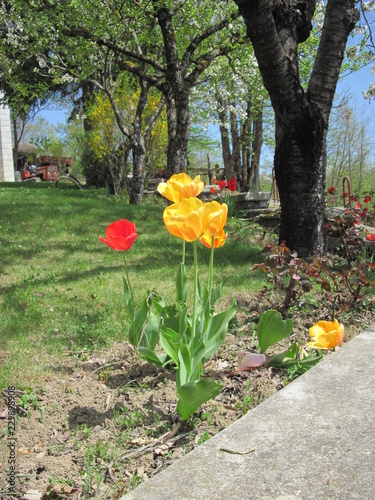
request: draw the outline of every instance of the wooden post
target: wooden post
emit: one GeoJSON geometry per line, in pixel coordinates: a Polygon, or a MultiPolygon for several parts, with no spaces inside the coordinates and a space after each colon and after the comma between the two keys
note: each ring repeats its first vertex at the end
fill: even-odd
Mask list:
{"type": "Polygon", "coordinates": [[[209,183],[211,186],[213,178],[212,177],[211,165],[210,156],[211,155],[207,154],[207,159],[208,173],[209,183]]]}

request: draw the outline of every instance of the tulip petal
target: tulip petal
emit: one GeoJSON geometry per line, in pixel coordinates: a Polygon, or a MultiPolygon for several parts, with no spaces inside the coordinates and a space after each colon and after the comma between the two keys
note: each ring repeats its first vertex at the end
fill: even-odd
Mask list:
{"type": "Polygon", "coordinates": [[[308,346],[318,349],[331,349],[336,347],[342,343],[344,335],[344,326],[340,324],[335,319],[334,322],[328,321],[320,321],[314,325],[309,329],[309,334],[311,338],[311,342],[308,343],[308,346]]]}
{"type": "Polygon", "coordinates": [[[135,241],[138,235],[136,232],[136,228],[135,224],[125,219],[123,219],[110,224],[106,230],[106,238],[100,237],[99,240],[107,245],[113,249],[119,251],[125,251],[130,249],[135,241]]]}

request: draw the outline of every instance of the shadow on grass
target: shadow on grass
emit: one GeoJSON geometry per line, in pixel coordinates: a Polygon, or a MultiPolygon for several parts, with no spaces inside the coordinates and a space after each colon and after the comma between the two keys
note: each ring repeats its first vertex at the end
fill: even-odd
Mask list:
{"type": "MultiPolygon", "coordinates": [[[[115,252],[104,246],[96,250],[97,260],[106,262],[82,271],[78,269],[82,262],[77,265],[77,269],[52,272],[53,266],[45,270],[50,271],[47,276],[35,279],[39,287],[48,286],[55,284],[66,285],[115,272],[123,273],[123,261],[119,252],[115,252]],[[110,257],[112,264],[106,264],[110,257]]],[[[161,241],[157,238],[148,238],[147,248],[156,249],[151,254],[140,257],[135,251],[136,247],[134,245],[134,256],[129,252],[127,256],[128,269],[132,273],[141,274],[154,269],[159,273],[165,268],[173,266],[177,269],[180,259],[180,244],[166,238],[161,241]]],[[[215,252],[215,275],[225,272],[226,266],[234,264],[241,272],[240,280],[236,283],[244,283],[251,278],[250,266],[263,261],[263,256],[257,247],[228,242],[225,246],[215,252]],[[249,269],[242,269],[248,264],[249,269]]],[[[7,286],[0,286],[0,293],[6,294],[16,290],[26,289],[33,284],[34,278],[30,277],[20,283],[7,286]]],[[[208,265],[210,251],[203,246],[199,248],[198,259],[199,266],[208,265]]],[[[12,262],[14,258],[28,260],[29,250],[25,249],[19,249],[11,256],[12,262]]],[[[58,245],[55,249],[71,255],[72,251],[72,245],[66,242],[58,245]]],[[[187,245],[186,263],[188,267],[193,265],[193,257],[189,247],[187,245]]],[[[86,251],[91,254],[91,250],[86,251]]]]}

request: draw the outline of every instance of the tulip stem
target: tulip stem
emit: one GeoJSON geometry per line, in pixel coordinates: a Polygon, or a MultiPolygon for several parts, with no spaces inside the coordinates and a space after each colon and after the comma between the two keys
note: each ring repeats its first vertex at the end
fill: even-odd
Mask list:
{"type": "Polygon", "coordinates": [[[212,236],[210,257],[208,275],[208,289],[209,307],[211,307],[212,286],[213,280],[213,272],[214,252],[214,236],[212,236]]]}
{"type": "Polygon", "coordinates": [[[182,263],[184,266],[185,262],[185,251],[186,253],[185,247],[186,249],[186,244],[185,240],[182,240],[182,263]]]}
{"type": "Polygon", "coordinates": [[[198,267],[197,250],[197,246],[196,241],[193,241],[193,245],[194,265],[194,286],[193,307],[192,329],[192,338],[193,344],[195,340],[196,324],[197,303],[198,287],[198,267]]]}
{"type": "Polygon", "coordinates": [[[134,299],[133,290],[130,281],[127,266],[125,252],[121,252],[123,253],[124,265],[126,281],[127,281],[131,296],[131,300],[132,320],[133,336],[135,339],[135,312],[134,299]]]}

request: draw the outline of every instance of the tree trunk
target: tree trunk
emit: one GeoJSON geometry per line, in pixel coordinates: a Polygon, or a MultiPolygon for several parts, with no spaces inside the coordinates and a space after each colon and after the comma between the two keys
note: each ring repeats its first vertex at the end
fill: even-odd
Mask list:
{"type": "Polygon", "coordinates": [[[315,1],[302,0],[298,3],[294,0],[252,2],[248,0],[234,0],[247,25],[247,33],[252,43],[264,84],[269,94],[275,114],[276,125],[275,174],[280,194],[281,212],[281,226],[279,238],[302,257],[321,254],[325,251],[324,226],[324,200],[326,157],[326,138],[329,116],[348,37],[357,22],[359,14],[354,8],[355,0],[328,0],[320,42],[307,91],[302,88],[299,77],[298,46],[310,36],[312,18],[316,5],[315,1]]]}
{"type": "Polygon", "coordinates": [[[285,241],[288,246],[297,251],[301,257],[317,254],[324,254],[325,248],[325,203],[324,192],[325,188],[326,154],[325,147],[326,127],[320,127],[312,133],[310,126],[310,119],[299,120],[300,130],[297,138],[295,133],[290,135],[290,128],[282,125],[277,119],[276,124],[276,147],[274,160],[275,166],[275,174],[280,196],[281,216],[281,223],[279,237],[280,242],[285,241]]]}
{"type": "Polygon", "coordinates": [[[260,108],[257,112],[256,116],[253,123],[253,137],[251,153],[251,191],[256,193],[260,191],[260,183],[259,170],[261,150],[263,141],[263,118],[262,109],[260,108]]]}
{"type": "Polygon", "coordinates": [[[169,91],[165,92],[167,111],[168,137],[167,160],[167,166],[166,173],[168,179],[173,174],[186,171],[187,165],[187,161],[188,143],[190,131],[190,123],[189,102],[188,91],[184,89],[178,88],[173,90],[169,89],[169,91]]]}
{"type": "Polygon", "coordinates": [[[17,171],[18,163],[18,152],[19,140],[17,136],[17,122],[16,117],[12,116],[13,136],[14,140],[13,155],[14,171],[16,172],[17,171]]]}
{"type": "Polygon", "coordinates": [[[230,147],[229,132],[225,124],[227,120],[227,111],[226,106],[219,96],[217,96],[217,101],[219,105],[218,110],[218,114],[220,125],[220,133],[221,141],[222,155],[224,167],[224,174],[226,178],[233,178],[234,174],[231,163],[231,154],[230,147]]]}
{"type": "Polygon", "coordinates": [[[130,191],[129,204],[140,204],[142,199],[144,187],[144,178],[145,156],[146,156],[144,139],[142,135],[142,117],[148,101],[149,86],[144,78],[140,77],[139,82],[141,92],[138,100],[137,107],[133,124],[132,144],[133,164],[132,180],[130,184],[130,191]]]}
{"type": "Polygon", "coordinates": [[[132,147],[133,159],[133,175],[131,183],[130,195],[129,202],[131,204],[140,204],[142,199],[144,188],[144,174],[143,170],[145,161],[145,149],[142,140],[141,143],[137,145],[132,147]]]}
{"type": "Polygon", "coordinates": [[[251,102],[248,98],[247,105],[247,110],[246,117],[243,124],[242,133],[242,190],[247,191],[249,187],[251,163],[251,131],[253,118],[251,108],[251,102]]]}
{"type": "MultiPolygon", "coordinates": [[[[230,113],[230,122],[232,145],[232,153],[231,162],[232,166],[231,170],[235,173],[227,179],[236,178],[241,184],[241,160],[240,149],[241,151],[240,144],[240,136],[238,130],[237,117],[233,110],[230,113]]],[[[232,105],[233,109],[235,106],[235,102],[232,105]]]]}

